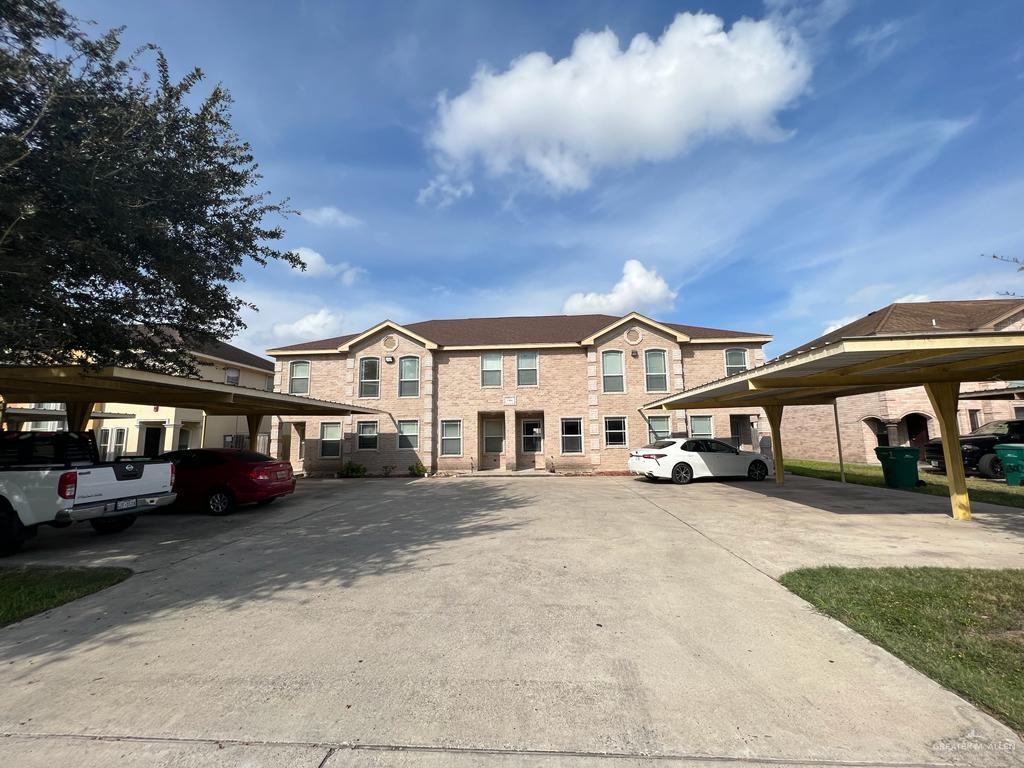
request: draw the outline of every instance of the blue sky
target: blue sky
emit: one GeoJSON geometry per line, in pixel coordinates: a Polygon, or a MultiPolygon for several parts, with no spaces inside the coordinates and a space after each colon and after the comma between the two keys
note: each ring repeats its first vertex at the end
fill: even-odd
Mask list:
{"type": "Polygon", "coordinates": [[[773,333],[777,354],[837,324],[898,299],[981,298],[1024,287],[1018,273],[980,254],[1024,255],[1024,6],[1019,1],[947,2],[619,2],[224,2],[133,3],[75,0],[69,10],[104,27],[126,25],[125,45],[160,44],[178,74],[196,65],[235,96],[235,127],[252,145],[270,189],[307,215],[287,220],[285,248],[304,249],[313,268],[304,275],[281,265],[247,268],[238,292],[262,308],[236,342],[252,350],[360,330],[386,317],[402,323],[431,318],[638,309],[662,320],[773,333]]]}

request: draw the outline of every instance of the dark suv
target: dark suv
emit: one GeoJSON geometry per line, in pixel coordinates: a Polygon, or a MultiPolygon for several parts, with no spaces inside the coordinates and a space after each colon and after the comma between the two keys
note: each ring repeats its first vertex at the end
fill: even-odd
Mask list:
{"type": "MultiPolygon", "coordinates": [[[[1002,465],[994,449],[996,445],[1006,443],[1024,443],[1024,420],[1005,420],[989,422],[979,427],[969,434],[960,438],[961,449],[965,471],[978,473],[989,478],[1000,478],[1004,476],[1002,465]]],[[[933,439],[926,444],[926,461],[934,468],[945,471],[945,465],[941,440],[933,439]]]]}

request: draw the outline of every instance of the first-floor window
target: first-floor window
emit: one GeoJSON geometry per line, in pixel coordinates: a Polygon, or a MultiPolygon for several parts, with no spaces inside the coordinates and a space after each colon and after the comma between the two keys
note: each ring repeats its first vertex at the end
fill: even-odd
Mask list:
{"type": "Polygon", "coordinates": [[[106,461],[109,449],[110,429],[106,428],[100,430],[98,451],[99,450],[100,461],[106,461]]]}
{"type": "Polygon", "coordinates": [[[190,444],[190,430],[182,427],[179,431],[177,447],[179,451],[188,449],[190,444]]]}
{"type": "Polygon", "coordinates": [[[578,418],[567,418],[561,420],[561,452],[564,454],[578,454],[583,453],[583,442],[582,419],[578,418]]]}
{"type": "Polygon", "coordinates": [[[419,425],[418,421],[412,420],[401,420],[397,422],[398,432],[398,449],[418,449],[418,429],[419,425]]]}
{"type": "Polygon", "coordinates": [[[542,452],[542,423],[538,420],[522,421],[522,449],[523,453],[538,453],[542,452]]]}
{"type": "Polygon", "coordinates": [[[605,445],[608,447],[621,447],[626,446],[627,442],[626,431],[626,419],[623,417],[606,417],[604,421],[605,429],[605,445]]]}
{"type": "Polygon", "coordinates": [[[504,449],[504,420],[485,420],[483,424],[484,442],[484,453],[503,453],[504,449]]]}
{"type": "Polygon", "coordinates": [[[115,459],[123,455],[125,448],[127,432],[126,428],[118,428],[114,430],[113,458],[115,459]]]}
{"type": "Polygon", "coordinates": [[[378,447],[378,423],[375,421],[362,421],[357,423],[357,448],[363,450],[376,450],[378,447]]]}
{"type": "Polygon", "coordinates": [[[269,454],[270,444],[270,433],[259,433],[257,436],[257,445],[256,450],[258,453],[269,454]]]}
{"type": "MultiPolygon", "coordinates": [[[[235,446],[234,434],[225,434],[222,439],[224,449],[225,448],[234,448],[235,446]]],[[[237,446],[241,448],[241,445],[237,446]]]]}
{"type": "Polygon", "coordinates": [[[713,417],[709,415],[695,415],[690,417],[690,438],[709,438],[713,437],[713,417]]]}
{"type": "Polygon", "coordinates": [[[462,425],[461,421],[455,420],[441,421],[441,448],[440,453],[444,456],[459,456],[462,452],[462,425]]]}
{"type": "Polygon", "coordinates": [[[320,457],[341,457],[342,428],[340,423],[321,423],[320,428],[320,457]]]}
{"type": "Polygon", "coordinates": [[[659,440],[665,439],[670,436],[670,416],[648,416],[649,436],[649,441],[653,443],[659,440]]]}

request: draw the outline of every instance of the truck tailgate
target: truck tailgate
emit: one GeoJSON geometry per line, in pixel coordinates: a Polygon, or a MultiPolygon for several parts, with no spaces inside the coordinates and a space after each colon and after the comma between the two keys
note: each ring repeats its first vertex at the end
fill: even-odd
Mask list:
{"type": "Polygon", "coordinates": [[[75,497],[75,506],[122,499],[127,499],[170,492],[172,484],[172,465],[168,462],[138,461],[139,462],[123,461],[110,464],[98,465],[78,470],[78,485],[75,497]]]}

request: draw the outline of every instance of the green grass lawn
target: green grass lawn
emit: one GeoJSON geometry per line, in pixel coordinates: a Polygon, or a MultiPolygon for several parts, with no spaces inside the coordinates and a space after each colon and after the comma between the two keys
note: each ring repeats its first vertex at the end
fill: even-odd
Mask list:
{"type": "Polygon", "coordinates": [[[0,567],[0,627],[58,606],[121,582],[131,575],[131,571],[123,568],[71,568],[40,566],[25,566],[21,567],[0,567]]]}
{"type": "MultiPolygon", "coordinates": [[[[969,496],[973,501],[986,502],[1024,508],[1024,487],[1011,487],[1002,482],[998,482],[978,477],[968,476],[967,481],[969,496]]],[[[838,463],[806,460],[785,460],[785,469],[799,475],[831,480],[840,480],[838,463]]],[[[847,463],[845,466],[847,482],[857,484],[884,487],[882,471],[880,466],[847,463]]],[[[922,470],[919,477],[925,484],[908,491],[948,497],[948,483],[945,475],[922,470]]]]}
{"type": "Polygon", "coordinates": [[[995,715],[1018,732],[1024,732],[1024,570],[996,570],[925,568],[854,568],[826,567],[802,569],[785,574],[779,581],[825,614],[836,618],[918,670],[995,715]]]}

